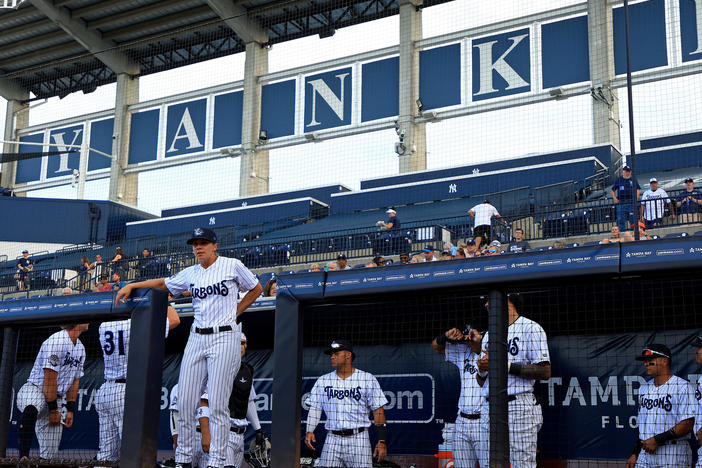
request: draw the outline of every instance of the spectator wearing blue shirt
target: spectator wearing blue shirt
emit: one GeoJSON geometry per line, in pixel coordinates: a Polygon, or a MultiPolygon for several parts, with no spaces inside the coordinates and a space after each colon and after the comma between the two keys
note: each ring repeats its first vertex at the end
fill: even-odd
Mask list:
{"type": "Polygon", "coordinates": [[[112,288],[112,290],[118,290],[126,286],[126,284],[121,278],[121,274],[118,272],[114,272],[112,276],[113,283],[112,288]]]}
{"type": "Polygon", "coordinates": [[[396,230],[400,228],[400,221],[396,214],[396,210],[392,207],[385,212],[388,216],[388,220],[384,222],[380,221],[377,223],[381,230],[396,230]]]}
{"type": "Polygon", "coordinates": [[[622,231],[626,230],[634,223],[634,202],[640,198],[640,185],[631,178],[631,168],[626,164],[622,169],[622,176],[617,178],[612,188],[612,196],[617,209],[617,224],[622,231]],[[634,192],[634,183],[637,189],[634,192]]]}
{"type": "Polygon", "coordinates": [[[683,223],[693,223],[700,222],[700,206],[702,206],[702,192],[694,188],[694,183],[693,179],[689,177],[685,179],[686,190],[679,195],[676,200],[676,205],[679,209],[679,221],[683,223]]]}

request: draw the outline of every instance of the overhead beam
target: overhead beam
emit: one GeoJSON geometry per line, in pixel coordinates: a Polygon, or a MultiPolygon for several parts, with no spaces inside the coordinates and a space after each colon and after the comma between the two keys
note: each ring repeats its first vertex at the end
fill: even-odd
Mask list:
{"type": "Polygon", "coordinates": [[[135,63],[127,56],[123,53],[115,49],[116,44],[114,42],[105,40],[98,32],[89,30],[82,20],[74,19],[68,9],[64,7],[56,7],[51,0],[30,0],[34,7],[44,14],[78,42],[82,46],[93,54],[102,62],[116,73],[123,73],[131,75],[137,75],[140,70],[139,65],[135,63]]]}
{"type": "Polygon", "coordinates": [[[247,44],[253,42],[260,44],[264,44],[268,42],[269,38],[267,34],[260,26],[249,20],[246,8],[240,5],[236,5],[230,0],[205,0],[211,9],[218,14],[233,31],[247,44]]]}
{"type": "Polygon", "coordinates": [[[0,76],[0,94],[5,100],[10,101],[14,100],[21,101],[27,99],[28,91],[24,89],[21,85],[14,80],[0,76]]]}

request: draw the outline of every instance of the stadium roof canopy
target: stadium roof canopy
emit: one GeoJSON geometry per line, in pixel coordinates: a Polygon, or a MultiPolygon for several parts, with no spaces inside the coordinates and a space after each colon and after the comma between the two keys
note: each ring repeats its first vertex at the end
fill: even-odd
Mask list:
{"type": "MultiPolygon", "coordinates": [[[[56,96],[62,97],[76,91],[91,92],[98,86],[116,81],[117,72],[136,76],[145,75],[244,51],[246,42],[273,44],[311,35],[330,36],[336,29],[398,14],[399,0],[55,0],[26,0],[16,9],[0,9],[0,95],[8,99],[26,95],[27,90],[40,99],[56,96]]],[[[443,3],[450,0],[424,0],[422,7],[443,3]]]]}

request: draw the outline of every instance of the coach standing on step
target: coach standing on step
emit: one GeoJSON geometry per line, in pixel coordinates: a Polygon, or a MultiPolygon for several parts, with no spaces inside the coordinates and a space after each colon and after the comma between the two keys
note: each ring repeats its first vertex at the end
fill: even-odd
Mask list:
{"type": "Polygon", "coordinates": [[[130,295],[133,289],[152,287],[169,290],[174,296],[189,290],[192,297],[194,313],[194,321],[181,365],[179,383],[179,393],[178,446],[176,450],[176,468],[190,468],[195,448],[195,421],[190,415],[195,414],[206,382],[209,396],[211,433],[212,437],[209,458],[209,466],[220,468],[224,466],[229,433],[229,417],[228,402],[234,378],[240,367],[241,353],[240,337],[241,329],[236,317],[247,309],[261,293],[262,289],[257,279],[239,260],[217,255],[217,235],[208,228],[196,228],[187,242],[200,263],[187,268],[169,278],[150,280],[130,284],[121,289],[116,296],[117,303],[130,295]],[[237,304],[238,290],[247,291],[241,302],[237,304]]]}
{"type": "Polygon", "coordinates": [[[622,232],[627,231],[634,222],[634,202],[640,198],[640,187],[638,183],[631,178],[631,168],[626,164],[622,169],[622,175],[616,179],[611,190],[614,204],[616,204],[617,216],[617,224],[622,232]]]}

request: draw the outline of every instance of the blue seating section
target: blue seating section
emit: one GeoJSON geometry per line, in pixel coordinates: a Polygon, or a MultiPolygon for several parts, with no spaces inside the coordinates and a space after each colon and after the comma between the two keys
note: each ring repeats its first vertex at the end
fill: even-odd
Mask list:
{"type": "Polygon", "coordinates": [[[196,226],[210,226],[214,229],[226,227],[235,227],[284,220],[297,221],[301,222],[327,214],[328,206],[311,198],[301,198],[299,199],[268,203],[259,205],[241,207],[169,217],[137,222],[127,223],[127,238],[131,239],[152,236],[164,236],[191,231],[196,226]]]}
{"type": "Polygon", "coordinates": [[[287,192],[281,192],[247,197],[243,197],[225,201],[168,209],[162,211],[162,217],[167,217],[233,208],[257,205],[267,203],[287,201],[300,198],[312,198],[328,205],[331,203],[331,195],[334,193],[347,192],[351,189],[342,185],[333,185],[287,192]]]}
{"type": "MultiPolygon", "coordinates": [[[[464,176],[472,174],[517,169],[529,166],[567,161],[588,157],[597,157],[601,163],[610,168],[613,161],[619,160],[621,155],[617,149],[610,145],[600,145],[552,153],[526,156],[446,169],[421,171],[405,174],[369,179],[361,181],[361,190],[375,188],[447,178],[464,176]]],[[[500,190],[507,189],[501,186],[500,190]]]]}
{"type": "Polygon", "coordinates": [[[653,149],[637,152],[636,157],[637,170],[639,174],[650,173],[655,173],[660,174],[661,172],[677,170],[683,168],[700,168],[702,165],[702,143],[698,144],[693,144],[677,148],[657,149],[653,149]]]}
{"type": "Polygon", "coordinates": [[[669,135],[665,136],[641,139],[640,144],[642,150],[692,143],[702,142],[702,131],[697,131],[695,132],[683,133],[675,135],[669,135]]]}

